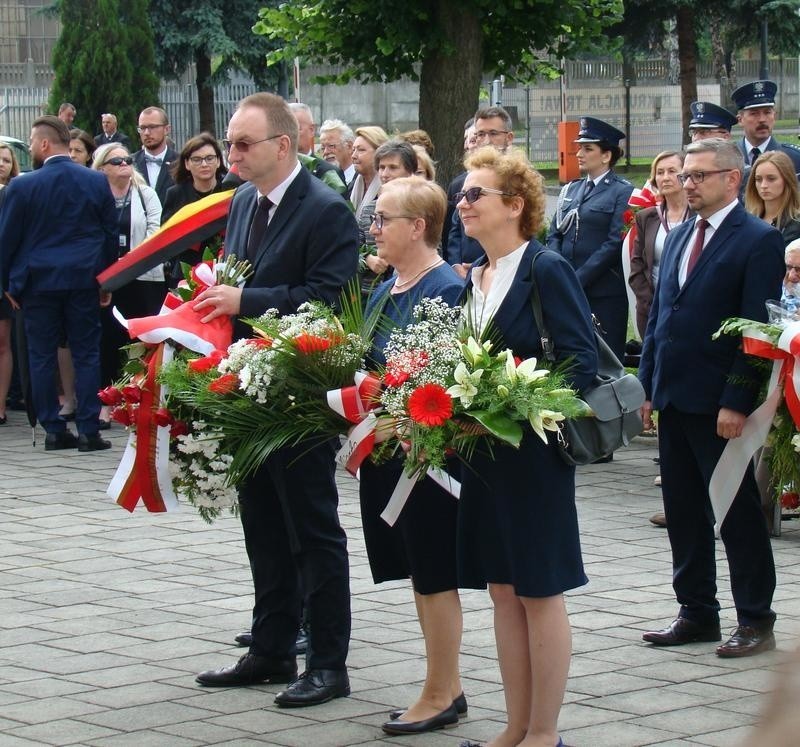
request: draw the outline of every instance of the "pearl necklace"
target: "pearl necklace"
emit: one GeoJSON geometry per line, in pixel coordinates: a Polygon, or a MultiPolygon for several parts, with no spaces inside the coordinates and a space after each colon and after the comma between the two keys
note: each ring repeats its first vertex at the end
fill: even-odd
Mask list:
{"type": "Polygon", "coordinates": [[[408,285],[420,277],[425,273],[442,263],[444,260],[438,257],[433,263],[425,267],[412,277],[408,280],[402,282],[398,282],[398,278],[396,278],[394,283],[394,287],[399,289],[404,287],[408,285]]]}

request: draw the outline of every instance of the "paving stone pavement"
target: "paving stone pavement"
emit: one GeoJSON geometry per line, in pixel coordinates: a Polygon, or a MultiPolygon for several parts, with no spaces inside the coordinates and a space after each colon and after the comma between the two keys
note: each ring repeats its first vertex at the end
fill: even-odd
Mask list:
{"type": "MultiPolygon", "coordinates": [[[[490,604],[486,592],[464,592],[463,683],[471,708],[457,728],[418,737],[387,737],[379,730],[388,710],[411,702],[424,676],[423,647],[408,582],[373,586],[361,536],[356,485],[346,474],[340,474],[341,517],[349,538],[353,601],[353,633],[349,661],[353,696],[310,709],[280,710],[271,703],[277,687],[263,686],[232,690],[204,689],[194,684],[195,672],[235,661],[241,650],[233,648],[232,636],[248,626],[252,589],[238,520],[229,516],[209,526],[190,510],[168,514],[126,513],[103,495],[121,453],[126,433],[116,424],[109,434],[115,447],[101,453],[44,452],[42,433],[34,450],[23,414],[14,412],[0,434],[0,747],[23,745],[173,746],[194,745],[330,747],[383,744],[453,747],[465,739],[483,741],[500,729],[503,701],[495,655],[490,604]]],[[[795,647],[800,631],[800,580],[795,564],[800,546],[800,521],[783,521],[783,535],[773,541],[779,579],[776,597],[778,651],[745,660],[720,660],[709,643],[657,650],[641,643],[641,631],[668,622],[677,610],[670,588],[670,558],[666,532],[650,525],[647,518],[660,507],[660,488],[653,487],[655,440],[639,438],[610,464],[579,469],[578,504],[589,585],[568,594],[575,650],[560,726],[564,741],[577,747],[736,745],[750,734],[778,673],[795,647]]],[[[725,562],[718,548],[723,629],[735,626],[725,562]]]]}

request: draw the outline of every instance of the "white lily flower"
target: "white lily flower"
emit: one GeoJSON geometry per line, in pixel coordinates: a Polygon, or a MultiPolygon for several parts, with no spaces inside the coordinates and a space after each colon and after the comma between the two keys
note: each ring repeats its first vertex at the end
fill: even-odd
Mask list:
{"type": "Polygon", "coordinates": [[[560,429],[559,422],[564,420],[565,416],[559,412],[543,409],[537,413],[533,413],[528,419],[535,433],[547,444],[546,430],[556,432],[560,429]]]}
{"type": "Polygon", "coordinates": [[[530,358],[522,361],[516,368],[517,376],[527,382],[532,382],[547,377],[549,373],[549,371],[545,369],[537,369],[537,358],[530,358]]]}
{"type": "Polygon", "coordinates": [[[793,436],[791,440],[791,443],[795,450],[796,451],[800,452],[800,434],[796,434],[798,435],[793,436]]]}
{"type": "Polygon", "coordinates": [[[478,369],[471,374],[464,363],[460,362],[457,366],[454,372],[454,377],[457,383],[447,389],[447,393],[453,400],[457,398],[461,400],[461,404],[466,408],[471,404],[473,398],[478,392],[477,386],[483,373],[483,369],[478,369]]]}
{"type": "Polygon", "coordinates": [[[470,336],[469,337],[466,343],[462,345],[462,353],[464,357],[470,365],[474,365],[481,355],[483,351],[483,347],[477,342],[474,337],[470,336]]]}

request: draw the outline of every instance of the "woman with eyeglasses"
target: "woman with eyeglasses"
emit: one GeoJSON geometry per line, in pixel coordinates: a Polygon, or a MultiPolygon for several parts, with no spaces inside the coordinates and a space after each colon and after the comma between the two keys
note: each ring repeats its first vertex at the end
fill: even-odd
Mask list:
{"type": "MultiPolygon", "coordinates": [[[[410,706],[390,713],[390,718],[382,727],[389,734],[417,734],[454,725],[467,708],[461,686],[458,662],[462,625],[456,566],[456,543],[457,500],[428,478],[416,483],[395,524],[390,527],[380,516],[404,470],[401,457],[377,465],[368,460],[361,465],[359,489],[363,527],[370,568],[376,583],[410,578],[426,650],[426,678],[421,692],[410,706]]],[[[392,324],[377,326],[369,356],[372,369],[385,364],[384,350],[392,328],[407,326],[412,320],[413,307],[424,298],[440,298],[455,306],[464,283],[437,253],[446,207],[446,195],[438,185],[415,177],[393,179],[382,186],[370,228],[380,258],[395,268],[395,275],[376,288],[367,306],[367,315],[380,308],[392,324]]]]}
{"type": "MultiPolygon", "coordinates": [[[[460,587],[488,587],[494,608],[494,630],[507,711],[507,726],[488,744],[553,746],[562,745],[557,726],[571,659],[571,633],[563,593],[588,582],[583,568],[575,499],[575,469],[561,459],[556,432],[549,432],[546,444],[529,428],[518,450],[501,444],[477,448],[463,469],[458,520],[458,563],[460,587]]],[[[464,161],[468,172],[456,206],[466,234],[480,242],[486,254],[471,267],[467,280],[465,313],[473,329],[495,339],[495,350],[509,348],[518,359],[542,358],[541,334],[536,324],[531,301],[534,277],[544,319],[554,344],[557,363],[565,366],[569,384],[579,391],[591,384],[597,372],[597,354],[589,307],[575,271],[563,256],[546,250],[535,238],[544,218],[545,198],[542,178],[519,151],[499,152],[495,147],[481,147],[464,161]]]]}
{"type": "MultiPolygon", "coordinates": [[[[13,355],[11,345],[11,334],[14,312],[19,306],[4,294],[0,294],[0,425],[7,424],[6,403],[11,383],[13,368],[13,355]]],[[[0,142],[0,190],[19,174],[19,166],[15,155],[11,146],[0,142]]],[[[2,203],[2,196],[0,196],[0,203],[2,203]]]]}
{"type": "MultiPolygon", "coordinates": [[[[119,257],[123,256],[155,232],[160,226],[161,204],[155,191],[145,183],[144,178],[132,167],[133,159],[126,148],[117,142],[98,147],[94,155],[92,168],[105,174],[115,201],[118,215],[119,257]]],[[[113,304],[126,319],[156,315],[160,311],[167,290],[163,268],[160,264],[114,292],[113,304]]],[[[119,349],[130,342],[127,332],[111,314],[109,308],[102,313],[103,337],[101,345],[101,357],[104,385],[111,383],[118,377],[121,360],[119,349]]],[[[108,408],[104,407],[101,413],[101,421],[108,422],[108,408]]]]}
{"type": "Polygon", "coordinates": [[[750,172],[744,195],[745,207],[748,212],[761,218],[780,230],[786,245],[800,237],[800,193],[793,163],[787,155],[779,151],[766,151],[759,156],[750,172]]]}
{"type": "Polygon", "coordinates": [[[636,322],[641,339],[643,339],[655,288],[657,283],[660,260],[667,234],[677,225],[689,218],[693,213],[689,207],[687,197],[679,178],[683,165],[683,155],[673,151],[665,151],[657,155],[651,164],[650,181],[659,202],[656,206],[643,209],[636,213],[635,220],[636,230],[631,258],[631,269],[628,281],[636,296],[636,322]]]}
{"type": "Polygon", "coordinates": [[[626,135],[604,121],[584,116],[580,121],[577,158],[583,177],[565,185],[560,194],[547,242],[548,248],[563,255],[575,269],[604,338],[619,359],[623,361],[627,337],[628,309],[626,282],[622,267],[623,218],[633,188],[631,184],[614,173],[613,168],[623,153],[619,143],[626,135]]]}
{"type": "MultiPolygon", "coordinates": [[[[162,225],[181,208],[214,193],[231,188],[221,184],[227,173],[221,149],[215,137],[207,132],[203,132],[187,141],[173,167],[172,174],[175,183],[167,191],[161,219],[162,225]]],[[[194,266],[202,257],[195,249],[189,249],[168,263],[169,283],[174,286],[182,277],[180,266],[181,261],[194,266]]],[[[212,233],[198,244],[198,248],[214,237],[212,233]]]]}

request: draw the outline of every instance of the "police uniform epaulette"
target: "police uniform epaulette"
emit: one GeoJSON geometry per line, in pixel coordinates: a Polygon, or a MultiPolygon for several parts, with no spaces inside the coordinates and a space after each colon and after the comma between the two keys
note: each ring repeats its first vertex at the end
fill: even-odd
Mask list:
{"type": "MultiPolygon", "coordinates": [[[[632,186],[631,182],[614,172],[611,176],[618,182],[627,186],[632,186]]],[[[606,177],[605,181],[608,181],[610,177],[606,177]]]]}
{"type": "Polygon", "coordinates": [[[794,144],[782,142],[780,143],[781,147],[789,149],[796,151],[800,154],[800,146],[794,144]]]}

